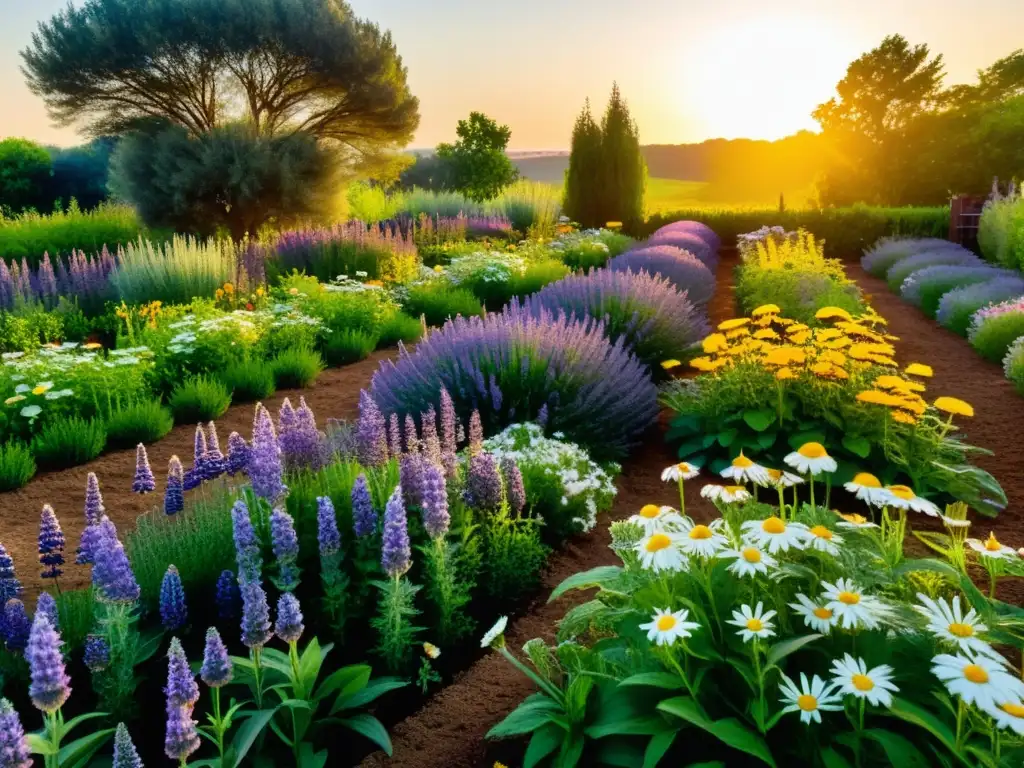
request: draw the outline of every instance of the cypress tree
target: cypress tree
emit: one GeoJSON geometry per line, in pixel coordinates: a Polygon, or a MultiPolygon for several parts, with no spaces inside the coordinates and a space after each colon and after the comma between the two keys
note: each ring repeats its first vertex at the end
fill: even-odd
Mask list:
{"type": "Polygon", "coordinates": [[[602,141],[602,178],[598,187],[601,191],[603,223],[612,220],[621,221],[625,231],[636,232],[644,220],[644,198],[647,169],[641,153],[637,126],[633,120],[616,84],[614,84],[608,106],[601,125],[602,141]]]}
{"type": "Polygon", "coordinates": [[[603,209],[600,198],[602,179],[602,136],[601,129],[593,118],[588,100],[577,119],[573,129],[569,165],[565,173],[564,211],[569,218],[585,227],[604,226],[603,209]]]}

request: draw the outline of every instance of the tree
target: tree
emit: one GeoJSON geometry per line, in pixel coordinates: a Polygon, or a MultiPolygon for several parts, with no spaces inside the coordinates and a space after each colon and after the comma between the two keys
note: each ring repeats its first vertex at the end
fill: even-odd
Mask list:
{"type": "Polygon", "coordinates": [[[92,209],[108,198],[108,180],[110,159],[118,140],[112,137],[102,137],[93,140],[84,145],[69,148],[47,147],[51,158],[53,171],[47,194],[50,208],[56,205],[67,206],[73,198],[83,210],[92,209]]]}
{"type": "Polygon", "coordinates": [[[573,128],[569,165],[565,172],[563,208],[566,216],[585,227],[601,227],[608,221],[603,216],[599,192],[602,182],[602,132],[600,126],[594,121],[588,99],[573,128]]]}
{"type": "Polygon", "coordinates": [[[456,131],[458,139],[454,144],[441,143],[437,147],[437,156],[451,165],[453,187],[474,201],[481,202],[497,197],[503,189],[513,183],[517,177],[517,171],[505,152],[511,136],[511,129],[507,126],[500,126],[481,112],[471,112],[468,120],[459,120],[456,131]]]}
{"type": "Polygon", "coordinates": [[[604,208],[603,214],[610,220],[619,220],[626,231],[637,232],[644,219],[644,199],[646,180],[646,165],[641,152],[637,126],[631,117],[626,102],[622,98],[618,87],[615,83],[602,123],[602,172],[604,208]]]}
{"type": "Polygon", "coordinates": [[[10,138],[0,142],[0,207],[19,213],[29,209],[44,210],[47,206],[47,188],[52,172],[50,155],[43,147],[26,139],[10,138]]]}

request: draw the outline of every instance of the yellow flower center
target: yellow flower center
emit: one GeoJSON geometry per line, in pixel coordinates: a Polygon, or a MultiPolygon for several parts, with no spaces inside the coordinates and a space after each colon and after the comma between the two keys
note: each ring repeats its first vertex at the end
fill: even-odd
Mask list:
{"type": "Polygon", "coordinates": [[[657,552],[665,549],[671,546],[671,540],[666,534],[658,533],[650,537],[646,545],[646,550],[649,552],[657,552]]]}
{"type": "Polygon", "coordinates": [[[734,467],[744,469],[751,467],[754,463],[741,452],[737,458],[733,460],[732,465],[734,467]]]}
{"type": "Polygon", "coordinates": [[[853,480],[853,484],[870,488],[881,488],[881,484],[878,478],[869,473],[858,473],[853,480]]]}
{"type": "Polygon", "coordinates": [[[664,632],[671,630],[677,625],[677,619],[672,615],[663,615],[657,621],[656,626],[659,631],[664,632]]]}
{"type": "Polygon", "coordinates": [[[693,527],[690,531],[688,535],[690,539],[703,540],[712,538],[713,533],[709,527],[702,524],[700,524],[693,527]]]}
{"type": "Polygon", "coordinates": [[[1024,718],[1024,705],[1011,703],[1007,703],[1000,705],[1000,709],[1010,715],[1017,718],[1024,718]]]}
{"type": "Polygon", "coordinates": [[[904,485],[894,485],[892,486],[888,486],[887,490],[898,498],[909,501],[915,499],[915,494],[912,489],[904,485]]]}
{"type": "Polygon", "coordinates": [[[816,459],[825,457],[828,455],[823,445],[815,442],[811,442],[803,445],[798,451],[799,454],[805,458],[812,459],[816,459]]]}
{"type": "Polygon", "coordinates": [[[639,514],[643,517],[649,519],[656,519],[660,514],[660,506],[649,504],[642,507],[639,514]]]}
{"type": "Polygon", "coordinates": [[[874,682],[866,675],[862,674],[856,674],[852,676],[851,681],[853,686],[860,691],[866,692],[872,690],[875,686],[874,682]]]}
{"type": "Polygon", "coordinates": [[[826,540],[831,540],[833,536],[832,532],[823,525],[816,525],[810,529],[810,533],[816,537],[825,539],[826,540]]]}
{"type": "Polygon", "coordinates": [[[762,530],[767,533],[776,535],[784,533],[786,529],[786,525],[781,519],[776,516],[772,516],[764,521],[762,524],[762,530]]]}
{"type": "Polygon", "coordinates": [[[742,550],[742,556],[745,561],[749,563],[757,563],[761,562],[762,558],[760,551],[755,548],[749,547],[742,550]]]}
{"type": "Polygon", "coordinates": [[[964,678],[973,683],[981,685],[986,684],[989,680],[989,676],[985,669],[976,664],[968,664],[962,670],[964,678]]]}
{"type": "Polygon", "coordinates": [[[956,637],[967,638],[974,636],[974,629],[971,625],[963,623],[953,623],[948,626],[948,631],[956,637]]]}
{"type": "Polygon", "coordinates": [[[803,711],[810,712],[817,710],[818,704],[816,697],[808,694],[803,694],[798,697],[797,702],[798,707],[803,711]]]}
{"type": "Polygon", "coordinates": [[[996,552],[1003,548],[1002,547],[1001,543],[995,538],[994,533],[990,533],[989,538],[985,542],[985,550],[992,552],[996,552]]]}
{"type": "Polygon", "coordinates": [[[36,395],[44,394],[48,388],[41,386],[36,386],[32,391],[33,394],[36,395]]]}
{"type": "Polygon", "coordinates": [[[754,632],[758,632],[762,631],[763,627],[763,623],[760,619],[752,618],[746,621],[746,628],[750,631],[754,632]]]}
{"type": "Polygon", "coordinates": [[[846,591],[841,591],[838,596],[838,600],[844,604],[849,605],[855,605],[859,603],[861,598],[859,594],[846,591]]]}
{"type": "Polygon", "coordinates": [[[833,613],[830,609],[823,607],[819,607],[813,610],[814,616],[820,619],[825,620],[831,620],[833,613]]]}
{"type": "Polygon", "coordinates": [[[724,490],[731,495],[735,495],[746,490],[743,486],[725,486],[724,490]]]}
{"type": "Polygon", "coordinates": [[[687,463],[683,462],[676,465],[677,470],[682,473],[690,473],[692,470],[691,466],[687,463]]]}

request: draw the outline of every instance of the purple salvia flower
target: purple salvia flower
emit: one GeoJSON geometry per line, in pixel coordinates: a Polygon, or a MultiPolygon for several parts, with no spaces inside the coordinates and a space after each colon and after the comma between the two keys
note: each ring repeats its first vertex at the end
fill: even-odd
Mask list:
{"type": "Polygon", "coordinates": [[[497,464],[493,455],[484,451],[471,456],[469,466],[466,491],[466,500],[469,505],[480,511],[494,511],[500,507],[502,499],[502,484],[497,464]]]}
{"type": "Polygon", "coordinates": [[[420,448],[420,443],[415,422],[411,414],[407,414],[405,418],[405,439],[406,451],[409,453],[418,453],[420,448]]]}
{"type": "Polygon", "coordinates": [[[216,629],[212,627],[206,631],[203,661],[200,671],[200,676],[204,683],[212,688],[220,688],[230,683],[233,677],[233,665],[225,645],[216,629]]]}
{"type": "Polygon", "coordinates": [[[360,473],[354,484],[351,495],[352,499],[353,527],[356,537],[361,538],[373,535],[377,531],[378,518],[367,483],[365,474],[360,473]]]}
{"type": "Polygon", "coordinates": [[[216,583],[215,597],[218,613],[218,617],[222,620],[230,620],[238,617],[241,600],[237,579],[231,570],[223,570],[216,583]]]}
{"type": "Polygon", "coordinates": [[[42,712],[51,714],[60,709],[71,694],[70,680],[65,671],[64,660],[61,650],[62,642],[59,635],[44,614],[35,616],[24,658],[29,662],[31,681],[29,692],[33,705],[42,712]]]}
{"type": "Polygon", "coordinates": [[[14,296],[15,290],[12,277],[4,259],[0,258],[0,309],[11,310],[14,308],[14,296]]]}
{"type": "Polygon", "coordinates": [[[443,538],[447,533],[450,523],[445,475],[441,468],[435,465],[427,465],[423,471],[422,494],[422,514],[424,526],[431,539],[443,538]]]}
{"type": "Polygon", "coordinates": [[[39,562],[45,567],[41,574],[42,578],[58,578],[63,572],[61,568],[64,564],[65,537],[61,529],[59,521],[52,507],[48,504],[43,506],[41,516],[38,540],[39,562]]]}
{"type": "Polygon", "coordinates": [[[637,274],[645,271],[650,275],[665,278],[681,292],[685,291],[691,302],[702,306],[706,305],[714,294],[716,283],[714,272],[715,266],[709,266],[692,253],[665,243],[659,243],[650,246],[626,252],[615,257],[607,263],[606,270],[611,272],[628,271],[637,274]]]}
{"type": "Polygon", "coordinates": [[[183,481],[183,490],[189,491],[199,487],[205,478],[205,467],[207,452],[206,435],[202,425],[197,425],[194,438],[194,454],[193,463],[189,470],[184,474],[183,481]]]}
{"type": "Polygon", "coordinates": [[[174,515],[184,511],[184,473],[181,461],[177,456],[172,456],[169,461],[164,502],[164,511],[166,515],[174,515]]]}
{"type": "Polygon", "coordinates": [[[522,473],[515,460],[510,457],[504,457],[501,462],[501,468],[505,481],[506,494],[509,506],[516,513],[522,512],[526,503],[526,496],[522,473]]]}
{"type": "Polygon", "coordinates": [[[283,483],[282,476],[283,471],[281,453],[270,412],[259,403],[257,407],[256,425],[253,436],[248,471],[253,490],[255,494],[273,504],[284,495],[286,488],[283,483]]]}
{"type": "Polygon", "coordinates": [[[143,763],[132,741],[128,730],[124,723],[118,723],[115,733],[112,768],[144,768],[143,763]]]}
{"type": "Polygon", "coordinates": [[[241,625],[242,631],[241,639],[243,644],[250,649],[262,648],[272,637],[269,607],[266,594],[259,582],[241,584],[241,591],[243,603],[243,609],[241,625]]]}
{"type": "Polygon", "coordinates": [[[200,747],[200,740],[196,728],[197,722],[192,719],[195,702],[199,699],[199,690],[189,666],[189,662],[179,641],[176,637],[171,640],[168,656],[168,681],[165,689],[167,720],[165,743],[165,754],[170,758],[184,763],[188,757],[200,747]]]}
{"type": "Polygon", "coordinates": [[[282,408],[280,421],[281,427],[279,441],[282,453],[290,470],[305,468],[318,471],[323,465],[324,453],[323,447],[324,439],[317,427],[314,413],[305,402],[304,398],[300,398],[300,407],[292,412],[287,421],[284,416],[284,409],[282,408]]]}
{"type": "Polygon", "coordinates": [[[42,613],[47,616],[53,628],[59,631],[60,624],[58,608],[55,600],[51,594],[45,591],[40,593],[37,599],[36,614],[42,613]]]}
{"type": "Polygon", "coordinates": [[[162,625],[165,630],[173,632],[185,626],[188,616],[185,594],[178,569],[170,564],[163,578],[159,595],[159,607],[162,625]]]}
{"type": "Polygon", "coordinates": [[[247,470],[250,457],[250,448],[242,436],[237,432],[233,432],[229,435],[228,444],[228,454],[226,462],[227,473],[233,477],[238,474],[247,470]]]}
{"type": "Polygon", "coordinates": [[[44,252],[44,256],[40,264],[38,273],[39,291],[41,297],[46,305],[50,307],[55,306],[58,293],[56,277],[54,271],[48,252],[44,252]]]}
{"type": "Polygon", "coordinates": [[[272,549],[276,559],[279,571],[279,588],[289,591],[295,588],[298,583],[298,571],[296,565],[299,552],[299,542],[295,531],[293,518],[281,509],[275,509],[272,513],[270,519],[270,525],[272,549]]]}
{"type": "Polygon", "coordinates": [[[16,598],[10,598],[3,607],[3,619],[1,625],[4,643],[8,651],[19,653],[23,652],[28,644],[32,625],[23,602],[16,598]]]}
{"type": "Polygon", "coordinates": [[[284,593],[279,599],[277,610],[277,619],[275,625],[275,633],[279,638],[288,643],[294,643],[299,640],[304,630],[303,619],[299,602],[292,593],[284,593]]]}
{"type": "Polygon", "coordinates": [[[0,699],[0,768],[31,768],[33,764],[30,748],[17,712],[8,699],[0,699]]]}
{"type": "Polygon", "coordinates": [[[20,597],[22,590],[22,586],[16,576],[14,562],[1,542],[0,544],[0,604],[4,604],[8,599],[20,597]]]}
{"type": "Polygon", "coordinates": [[[481,418],[480,414],[478,410],[474,410],[471,416],[469,427],[469,442],[468,449],[471,456],[481,452],[483,449],[483,442],[484,436],[481,418]]]}
{"type": "Polygon", "coordinates": [[[334,506],[330,498],[326,496],[317,497],[318,512],[317,510],[318,538],[319,550],[321,557],[328,558],[338,555],[341,549],[341,539],[337,524],[336,513],[334,506]]]}
{"type": "Polygon", "coordinates": [[[146,494],[155,491],[156,485],[154,476],[149,463],[148,456],[145,446],[141,443],[138,443],[136,451],[136,469],[133,481],[132,492],[139,494],[146,494]]]}
{"type": "Polygon", "coordinates": [[[380,466],[386,463],[388,459],[388,454],[385,421],[381,411],[368,392],[364,390],[360,392],[359,408],[360,414],[357,425],[358,445],[358,457],[361,464],[365,467],[370,468],[380,466]]]}
{"type": "Polygon", "coordinates": [[[395,413],[391,413],[389,421],[389,449],[392,457],[399,457],[402,453],[402,441],[398,415],[395,413]]]}
{"type": "Polygon", "coordinates": [[[278,417],[278,433],[284,433],[294,425],[295,421],[295,410],[292,405],[289,398],[286,397],[280,407],[278,417]]]}
{"type": "Polygon", "coordinates": [[[437,429],[437,416],[434,407],[430,406],[421,416],[422,436],[422,451],[426,459],[435,466],[445,466],[442,454],[442,446],[437,429]]]}
{"type": "Polygon", "coordinates": [[[122,543],[118,539],[116,527],[105,515],[99,524],[100,534],[95,541],[96,547],[94,551],[95,559],[92,572],[92,583],[98,594],[98,598],[107,602],[120,603],[132,603],[138,600],[140,593],[140,588],[136,580],[122,543]]]}
{"type": "Polygon", "coordinates": [[[101,635],[91,634],[86,637],[84,647],[83,658],[85,666],[92,672],[99,672],[105,670],[109,666],[110,660],[110,649],[106,639],[101,635]]]}
{"type": "Polygon", "coordinates": [[[490,376],[489,391],[491,399],[491,407],[496,412],[500,412],[502,405],[502,393],[493,374],[490,376]]]}
{"type": "Polygon", "coordinates": [[[227,462],[221,450],[215,422],[211,421],[207,424],[206,437],[206,442],[207,448],[204,469],[204,480],[212,480],[218,478],[227,471],[227,462]]]}
{"type": "Polygon", "coordinates": [[[233,526],[233,537],[239,571],[238,580],[240,584],[258,582],[261,576],[262,564],[261,545],[251,521],[249,510],[244,500],[239,500],[234,503],[231,513],[233,526]]]}
{"type": "Polygon", "coordinates": [[[76,564],[91,564],[93,560],[93,550],[90,542],[96,533],[94,529],[105,512],[102,496],[97,477],[94,473],[90,472],[87,477],[84,512],[86,526],[83,531],[79,547],[77,551],[76,564]]]}
{"type": "Polygon", "coordinates": [[[537,415],[536,422],[541,428],[542,430],[546,430],[549,416],[547,403],[544,403],[539,410],[537,415]]]}
{"type": "Polygon", "coordinates": [[[384,520],[384,527],[382,539],[382,567],[391,578],[398,578],[408,570],[411,565],[411,552],[407,524],[406,511],[402,496],[401,487],[395,489],[386,506],[384,520]]]}
{"type": "Polygon", "coordinates": [[[409,506],[419,506],[422,499],[422,474],[425,463],[422,456],[417,453],[408,453],[402,455],[399,462],[400,482],[403,498],[409,506]]]}

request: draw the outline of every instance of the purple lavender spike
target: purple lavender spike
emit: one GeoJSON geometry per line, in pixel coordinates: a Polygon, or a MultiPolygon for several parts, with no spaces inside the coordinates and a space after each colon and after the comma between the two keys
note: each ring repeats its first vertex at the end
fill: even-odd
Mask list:
{"type": "Polygon", "coordinates": [[[398,415],[392,412],[389,419],[389,449],[392,457],[399,457],[402,453],[402,441],[398,415]]]}
{"type": "Polygon", "coordinates": [[[50,714],[60,709],[71,694],[70,679],[66,674],[63,656],[61,650],[63,644],[59,635],[49,622],[45,615],[40,614],[35,617],[25,651],[25,657],[29,664],[31,680],[29,692],[33,705],[42,712],[50,714]]]}
{"type": "Polygon", "coordinates": [[[516,461],[508,456],[501,460],[501,469],[505,479],[506,494],[510,508],[517,513],[523,512],[526,502],[526,496],[522,473],[516,461]]]}
{"type": "Polygon", "coordinates": [[[209,421],[206,430],[206,450],[204,468],[204,480],[212,480],[218,478],[227,471],[227,462],[221,450],[215,422],[209,421]]]}
{"type": "Polygon", "coordinates": [[[253,435],[248,471],[253,490],[255,494],[273,504],[283,497],[287,489],[284,485],[282,475],[283,471],[281,453],[272,418],[266,408],[258,403],[257,408],[256,425],[253,435]]]}
{"type": "Polygon", "coordinates": [[[61,568],[64,564],[65,537],[53,508],[48,504],[43,506],[41,514],[38,542],[39,562],[45,567],[41,574],[42,578],[58,578],[63,572],[61,568]]]}
{"type": "Polygon", "coordinates": [[[424,526],[429,536],[433,539],[441,538],[446,535],[450,524],[450,517],[448,509],[447,489],[444,472],[437,465],[427,465],[423,472],[422,495],[422,502],[421,506],[424,526]]]}
{"type": "Polygon", "coordinates": [[[368,488],[365,474],[360,474],[353,485],[352,496],[353,526],[355,535],[360,539],[374,534],[377,529],[378,517],[373,505],[372,498],[368,488]]]}
{"type": "Polygon", "coordinates": [[[368,392],[364,390],[360,393],[359,409],[360,414],[357,426],[358,440],[358,455],[360,463],[369,468],[380,466],[386,463],[388,459],[387,439],[385,432],[385,422],[380,410],[368,392]]]}
{"type": "Polygon", "coordinates": [[[164,501],[164,511],[166,515],[178,514],[184,510],[184,472],[180,459],[176,456],[172,456],[168,465],[167,482],[164,501]]]}
{"type": "Polygon", "coordinates": [[[250,448],[242,436],[237,432],[231,432],[228,441],[227,471],[229,475],[233,477],[238,474],[246,471],[250,460],[250,448]]]}
{"type": "Polygon", "coordinates": [[[384,528],[382,540],[382,567],[391,578],[397,578],[406,572],[411,565],[411,551],[407,525],[406,512],[400,487],[395,489],[386,506],[384,528]]]}
{"type": "Polygon", "coordinates": [[[148,458],[147,452],[145,447],[142,443],[138,443],[136,451],[136,469],[133,481],[132,492],[139,494],[147,494],[155,491],[156,486],[155,479],[148,458]]]}
{"type": "Polygon", "coordinates": [[[469,436],[469,452],[471,456],[480,453],[483,449],[483,442],[484,436],[480,413],[478,410],[474,410],[470,419],[469,436]]]}

